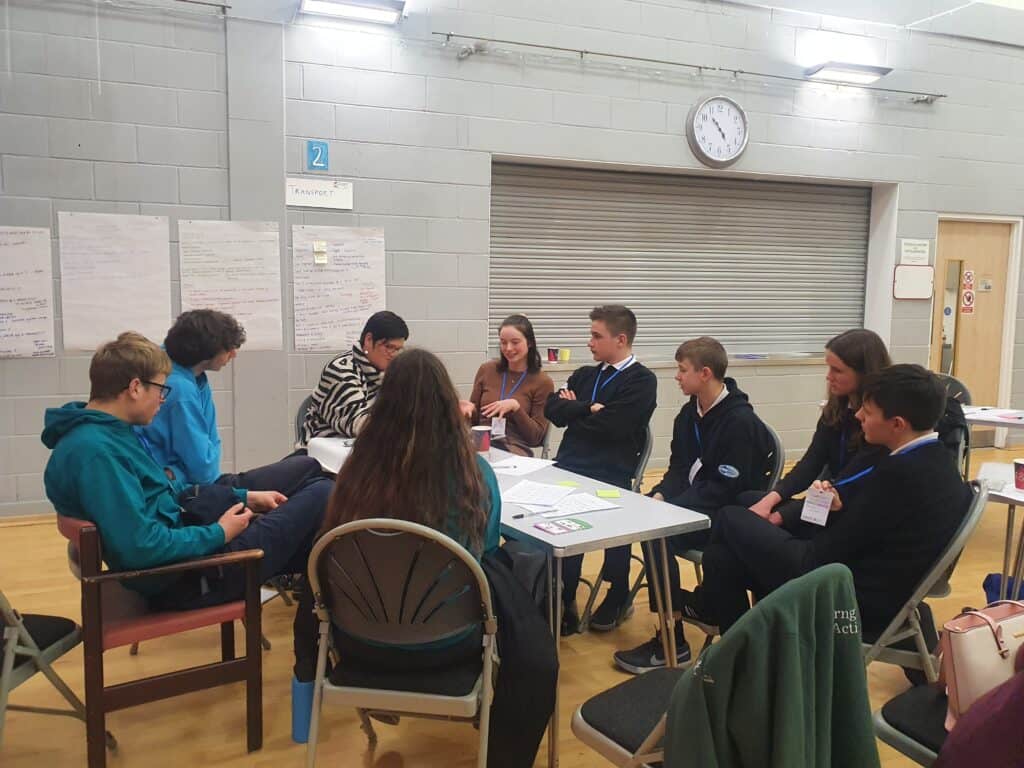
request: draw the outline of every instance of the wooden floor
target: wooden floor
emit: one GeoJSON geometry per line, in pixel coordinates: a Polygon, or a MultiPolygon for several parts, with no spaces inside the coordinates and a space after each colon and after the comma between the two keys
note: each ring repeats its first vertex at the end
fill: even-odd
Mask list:
{"type": "MultiPolygon", "coordinates": [[[[177,768],[181,765],[279,767],[303,765],[305,749],[290,740],[291,610],[277,599],[264,608],[264,629],[274,648],[264,655],[265,746],[259,753],[246,754],[244,732],[244,687],[240,684],[115,712],[107,720],[121,747],[107,762],[113,768],[177,768]]],[[[326,707],[319,756],[321,766],[357,766],[385,768],[475,765],[476,732],[468,725],[406,719],[396,727],[378,725],[379,743],[372,755],[353,711],[326,707]]],[[[0,587],[19,611],[78,616],[79,589],[66,566],[65,545],[51,521],[0,524],[0,587]]],[[[561,686],[561,766],[603,766],[605,761],[576,741],[569,728],[572,711],[586,698],[625,679],[610,662],[613,651],[649,639],[655,622],[645,609],[638,609],[634,616],[614,633],[578,635],[563,642],[561,686]]],[[[84,725],[76,719],[12,712],[8,714],[0,758],[3,768],[85,765],[84,725]]],[[[950,597],[932,602],[938,621],[946,620],[965,606],[985,603],[980,584],[985,574],[1000,570],[1007,512],[1004,506],[991,504],[957,569],[950,597]]],[[[110,682],[215,660],[219,647],[217,629],[210,629],[166,640],[143,643],[139,656],[131,657],[125,647],[104,656],[110,682]]],[[[872,704],[876,707],[906,687],[901,670],[876,663],[868,670],[872,704]]],[[[12,693],[11,702],[59,707],[61,699],[40,674],[12,693]]],[[[81,645],[56,663],[56,669],[75,691],[83,691],[81,645]]],[[[984,461],[1011,461],[1012,451],[978,450],[972,458],[975,469],[984,461]]],[[[883,765],[889,768],[913,764],[880,744],[883,765]]],[[[596,572],[600,557],[586,559],[585,572],[596,572]]],[[[700,638],[688,628],[690,644],[699,648],[700,638]]],[[[543,746],[536,765],[547,765],[543,746]]],[[[693,582],[693,574],[684,567],[684,582],[693,582]]]]}

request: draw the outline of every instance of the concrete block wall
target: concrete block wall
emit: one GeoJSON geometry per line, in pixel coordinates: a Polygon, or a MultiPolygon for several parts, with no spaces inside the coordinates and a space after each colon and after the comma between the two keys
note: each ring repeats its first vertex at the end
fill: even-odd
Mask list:
{"type": "MultiPolygon", "coordinates": [[[[1023,109],[1018,105],[1024,53],[1019,49],[865,24],[842,25],[828,18],[697,0],[565,0],[549,4],[516,0],[419,0],[398,29],[335,23],[306,16],[262,22],[100,7],[98,67],[93,6],[79,0],[10,0],[11,71],[0,71],[0,223],[54,227],[58,210],[96,210],[222,218],[271,218],[282,222],[286,351],[244,354],[217,383],[228,455],[246,466],[288,450],[294,409],[315,383],[327,355],[300,355],[291,350],[288,230],[294,223],[381,226],[386,231],[388,306],[409,319],[414,342],[439,352],[465,392],[495,330],[487,327],[490,171],[494,158],[613,164],[687,172],[703,170],[686,147],[682,123],[693,101],[712,90],[729,93],[747,108],[751,123],[750,148],[732,172],[900,186],[896,237],[935,238],[939,213],[1019,215],[1024,207],[1023,109]],[[843,90],[657,71],[621,70],[618,62],[496,50],[457,59],[458,41],[444,47],[431,32],[449,32],[793,75],[817,52],[856,51],[858,58],[895,67],[887,86],[949,93],[931,106],[843,90]],[[329,140],[332,176],[355,182],[354,211],[285,210],[278,177],[304,174],[304,140],[329,140]],[[283,412],[267,419],[267,402],[283,412]]],[[[84,358],[61,355],[54,360],[0,361],[0,514],[43,509],[39,479],[46,453],[35,443],[41,405],[84,394],[84,358]]],[[[794,456],[806,445],[822,389],[820,366],[735,365],[732,371],[794,456]]],[[[891,348],[898,361],[927,361],[929,316],[926,303],[893,302],[891,348]]],[[[661,380],[653,465],[665,462],[672,417],[680,404],[669,361],[649,360],[661,380]]],[[[1014,404],[1024,405],[1024,336],[1017,335],[1014,404]]],[[[253,19],[260,0],[238,0],[235,12],[253,19]]]]}
{"type": "MultiPolygon", "coordinates": [[[[133,12],[102,6],[97,20],[90,5],[11,0],[8,30],[0,14],[0,34],[10,41],[10,71],[0,56],[0,225],[50,227],[53,238],[54,291],[58,356],[54,359],[0,360],[0,516],[50,511],[43,490],[42,474],[48,453],[39,440],[45,408],[87,398],[89,355],[62,352],[58,247],[58,213],[68,211],[161,215],[169,217],[173,312],[180,311],[177,219],[228,219],[227,137],[224,22],[218,19],[133,12]]],[[[234,462],[232,374],[228,369],[213,378],[227,470],[234,462]]]]}

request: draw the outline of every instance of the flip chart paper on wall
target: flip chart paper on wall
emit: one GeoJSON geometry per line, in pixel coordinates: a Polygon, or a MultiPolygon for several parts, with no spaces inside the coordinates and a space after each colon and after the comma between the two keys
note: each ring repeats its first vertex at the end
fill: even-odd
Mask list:
{"type": "Polygon", "coordinates": [[[342,349],[358,341],[358,336],[368,316],[385,308],[385,245],[383,229],[316,226],[294,226],[292,235],[295,331],[295,348],[299,352],[332,351],[342,349]]]}
{"type": "Polygon", "coordinates": [[[278,222],[249,222],[181,220],[179,225],[182,310],[212,308],[233,315],[246,329],[246,350],[281,350],[283,345],[279,229],[278,222]]]}
{"type": "Polygon", "coordinates": [[[51,244],[50,230],[46,228],[0,227],[0,358],[33,357],[48,357],[54,355],[53,294],[51,244]]]}
{"type": "Polygon", "coordinates": [[[123,331],[134,330],[155,341],[162,341],[171,322],[170,267],[167,217],[93,213],[59,212],[63,336],[65,349],[93,351],[100,343],[113,339],[123,331]]]}
{"type": "Polygon", "coordinates": [[[934,268],[930,266],[897,265],[895,268],[893,294],[894,299],[932,299],[934,268]]]}

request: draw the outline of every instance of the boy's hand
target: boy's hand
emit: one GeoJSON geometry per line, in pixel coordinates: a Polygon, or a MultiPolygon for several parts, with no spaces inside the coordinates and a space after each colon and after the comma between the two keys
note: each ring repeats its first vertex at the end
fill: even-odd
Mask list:
{"type": "Polygon", "coordinates": [[[218,522],[224,532],[225,543],[230,542],[245,530],[248,526],[254,513],[242,504],[238,503],[229,508],[221,517],[218,522]]]}
{"type": "Polygon", "coordinates": [[[276,491],[249,491],[247,494],[247,502],[252,511],[261,513],[270,511],[285,503],[288,500],[286,496],[276,491]]]}

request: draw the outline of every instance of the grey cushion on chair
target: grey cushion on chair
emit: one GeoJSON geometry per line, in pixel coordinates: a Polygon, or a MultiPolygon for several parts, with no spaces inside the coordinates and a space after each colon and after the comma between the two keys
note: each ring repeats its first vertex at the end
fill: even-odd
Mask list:
{"type": "Polygon", "coordinates": [[[686,670],[662,668],[654,670],[628,680],[595,696],[582,705],[580,713],[584,721],[592,728],[630,752],[636,751],[658,723],[667,710],[673,689],[686,670]]]}
{"type": "Polygon", "coordinates": [[[923,685],[914,687],[886,703],[882,708],[882,716],[891,727],[936,753],[940,751],[947,735],[944,725],[947,709],[947,696],[933,685],[923,685]]]}

